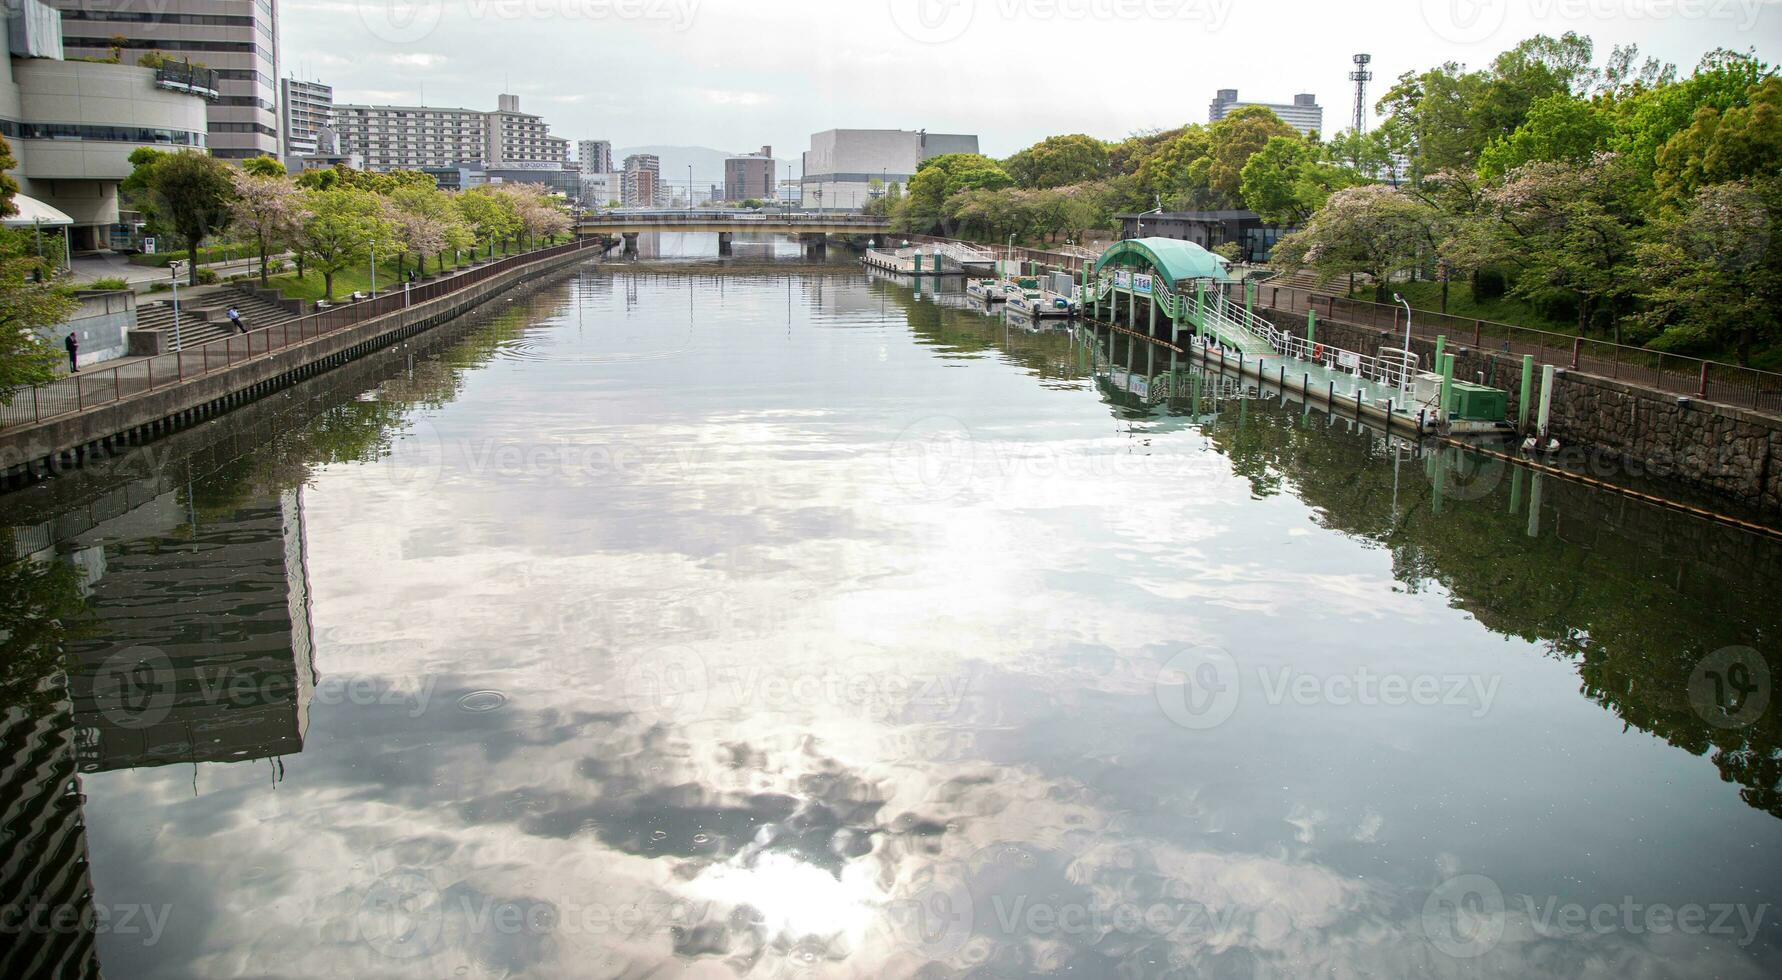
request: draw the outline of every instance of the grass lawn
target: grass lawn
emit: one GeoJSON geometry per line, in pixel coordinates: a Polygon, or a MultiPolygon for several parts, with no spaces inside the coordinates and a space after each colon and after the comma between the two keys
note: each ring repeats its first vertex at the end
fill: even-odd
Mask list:
{"type": "MultiPolygon", "coordinates": [[[[271,286],[281,291],[286,297],[311,301],[324,298],[323,276],[311,269],[301,279],[295,275],[293,263],[287,261],[286,266],[291,272],[270,277],[271,286]]],[[[334,295],[338,302],[356,291],[369,292],[371,288],[369,262],[355,264],[335,274],[334,295]]],[[[396,259],[378,261],[377,283],[380,292],[400,287],[400,282],[415,265],[411,257],[403,257],[402,262],[403,273],[399,274],[396,259]]],[[[438,257],[429,257],[426,262],[425,276],[438,276],[438,257]]],[[[450,270],[471,263],[467,252],[461,262],[455,263],[450,254],[445,257],[446,268],[450,270]]],[[[424,277],[421,282],[431,281],[424,277]]]]}
{"type": "MultiPolygon", "coordinates": [[[[1469,281],[1457,280],[1449,284],[1448,314],[1452,316],[1481,319],[1571,335],[1579,333],[1575,321],[1550,319],[1542,316],[1528,303],[1510,298],[1478,301],[1473,298],[1469,281]]],[[[1421,281],[1391,283],[1387,303],[1393,291],[1403,295],[1414,309],[1439,312],[1441,308],[1441,283],[1421,281]]],[[[1375,296],[1372,286],[1357,287],[1354,299],[1373,301],[1375,296]]]]}

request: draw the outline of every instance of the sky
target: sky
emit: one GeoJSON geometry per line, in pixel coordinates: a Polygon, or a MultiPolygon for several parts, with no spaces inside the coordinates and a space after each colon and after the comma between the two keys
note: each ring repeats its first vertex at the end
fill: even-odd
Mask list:
{"type": "Polygon", "coordinates": [[[1306,0],[286,0],[281,6],[281,72],[331,84],[341,102],[396,102],[494,109],[498,92],[511,92],[563,137],[611,139],[615,146],[702,145],[737,152],[772,144],[778,157],[796,159],[814,132],[835,128],[900,128],[978,134],[985,154],[1004,157],[1050,134],[1082,132],[1107,139],[1204,120],[1216,89],[1236,87],[1244,100],[1289,103],[1296,92],[1314,92],[1325,109],[1326,133],[1345,126],[1352,112],[1351,55],[1373,54],[1369,107],[1397,75],[1452,60],[1477,66],[1531,34],[1577,31],[1594,39],[1599,63],[1615,44],[1631,44],[1688,72],[1706,51],[1723,46],[1782,61],[1782,0],[1383,0],[1371,3],[1306,0]]]}

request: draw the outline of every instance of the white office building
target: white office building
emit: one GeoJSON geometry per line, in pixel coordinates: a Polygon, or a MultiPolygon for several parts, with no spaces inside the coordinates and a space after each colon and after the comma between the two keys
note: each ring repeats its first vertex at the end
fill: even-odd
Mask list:
{"type": "Polygon", "coordinates": [[[1220,121],[1236,109],[1247,106],[1259,106],[1269,109],[1285,122],[1308,135],[1316,133],[1322,134],[1322,109],[1316,102],[1316,94],[1304,93],[1295,95],[1292,104],[1263,103],[1238,100],[1238,89],[1221,89],[1209,105],[1209,123],[1220,121]]]}
{"type": "Polygon", "coordinates": [[[208,101],[217,97],[215,72],[178,66],[155,68],[64,59],[63,25],[59,11],[35,0],[10,0],[12,16],[0,19],[6,53],[0,56],[0,131],[10,142],[18,165],[11,173],[18,180],[21,194],[50,206],[72,220],[70,242],[73,249],[105,248],[119,216],[118,184],[134,170],[127,157],[141,146],[171,151],[208,148],[208,101]]]}
{"type": "Polygon", "coordinates": [[[801,206],[811,209],[834,210],[860,210],[888,185],[906,183],[926,159],[950,153],[979,153],[979,143],[976,135],[935,134],[924,131],[835,129],[813,134],[810,149],[804,153],[799,190],[801,206]]]}
{"type": "Polygon", "coordinates": [[[47,0],[62,11],[63,40],[69,58],[110,58],[115,53],[123,65],[135,65],[142,56],[159,53],[169,59],[200,65],[216,73],[220,95],[208,107],[208,144],[213,156],[231,159],[280,155],[277,92],[279,32],[278,4],[273,0],[47,0]]]}

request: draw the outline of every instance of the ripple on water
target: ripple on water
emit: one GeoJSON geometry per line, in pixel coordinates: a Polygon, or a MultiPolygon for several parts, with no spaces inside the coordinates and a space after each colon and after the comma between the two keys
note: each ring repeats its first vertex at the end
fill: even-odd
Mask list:
{"type": "Polygon", "coordinates": [[[508,699],[506,695],[501,692],[493,690],[480,690],[466,693],[458,699],[458,704],[461,710],[474,713],[482,713],[496,710],[504,705],[508,699]]]}

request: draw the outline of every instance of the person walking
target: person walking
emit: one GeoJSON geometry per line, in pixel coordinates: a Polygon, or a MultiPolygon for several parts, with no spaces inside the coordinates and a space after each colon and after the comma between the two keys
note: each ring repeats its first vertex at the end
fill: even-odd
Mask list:
{"type": "Polygon", "coordinates": [[[245,334],[248,332],[237,309],[232,306],[226,312],[227,317],[235,327],[239,333],[245,334]]]}
{"type": "Polygon", "coordinates": [[[65,338],[64,344],[69,360],[70,373],[79,373],[78,360],[79,344],[76,331],[71,330],[65,338]]]}

